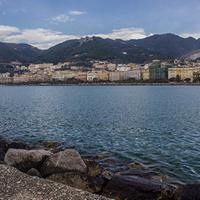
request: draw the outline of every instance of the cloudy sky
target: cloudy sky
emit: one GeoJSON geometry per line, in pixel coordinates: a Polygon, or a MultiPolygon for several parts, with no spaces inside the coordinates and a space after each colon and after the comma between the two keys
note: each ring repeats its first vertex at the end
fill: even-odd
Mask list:
{"type": "Polygon", "coordinates": [[[88,35],[95,35],[107,38],[117,39],[118,38],[126,40],[143,38],[156,33],[174,33],[184,37],[191,37],[200,38],[200,0],[115,0],[0,0],[0,41],[7,42],[24,43],[28,43],[43,49],[47,48],[66,40],[79,38],[88,35]]]}

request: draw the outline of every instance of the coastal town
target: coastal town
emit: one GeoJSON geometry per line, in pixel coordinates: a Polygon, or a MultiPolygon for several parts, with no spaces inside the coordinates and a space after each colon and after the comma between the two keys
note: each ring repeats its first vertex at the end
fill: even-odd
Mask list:
{"type": "Polygon", "coordinates": [[[142,82],[151,83],[180,82],[187,83],[198,83],[200,80],[200,62],[187,61],[175,60],[172,62],[165,62],[158,60],[154,60],[150,63],[141,65],[141,64],[130,63],[128,64],[120,64],[112,63],[107,61],[92,60],[94,61],[89,61],[90,65],[89,67],[79,63],[78,64],[71,61],[62,63],[54,64],[50,63],[34,64],[24,65],[20,63],[16,62],[5,64],[10,67],[10,71],[0,73],[0,84],[12,84],[45,83],[125,83],[138,83],[142,82]]]}

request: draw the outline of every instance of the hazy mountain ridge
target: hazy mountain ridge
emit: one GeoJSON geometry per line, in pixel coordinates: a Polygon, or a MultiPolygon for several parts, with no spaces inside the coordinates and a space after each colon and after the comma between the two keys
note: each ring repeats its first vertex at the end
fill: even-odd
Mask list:
{"type": "Polygon", "coordinates": [[[145,61],[149,61],[156,58],[160,58],[160,54],[146,49],[142,47],[137,47],[125,41],[119,40],[104,39],[97,37],[92,37],[92,38],[76,40],[67,41],[53,47],[47,50],[41,55],[40,60],[47,62],[59,62],[67,60],[89,60],[93,59],[104,60],[108,60],[114,62],[121,62],[125,63],[132,62],[140,63],[145,61]]]}
{"type": "Polygon", "coordinates": [[[155,35],[143,39],[137,40],[131,40],[129,41],[130,43],[150,50],[155,52],[159,52],[162,55],[168,56],[172,58],[178,58],[192,51],[200,49],[200,40],[197,40],[191,37],[187,38],[183,38],[179,36],[173,34],[167,33],[169,34],[155,35]]]}
{"type": "Polygon", "coordinates": [[[0,63],[8,62],[17,61],[24,63],[35,62],[35,61],[41,53],[43,51],[37,48],[27,44],[23,44],[7,43],[0,42],[0,63]]]}
{"type": "Polygon", "coordinates": [[[143,39],[126,41],[120,40],[103,39],[98,37],[85,38],[74,40],[70,40],[59,44],[52,47],[47,50],[41,50],[27,44],[20,44],[4,43],[0,42],[0,63],[6,62],[17,61],[24,63],[49,62],[57,63],[59,62],[63,62],[67,60],[82,61],[94,59],[103,60],[108,60],[112,62],[120,62],[127,63],[129,62],[142,63],[151,61],[153,59],[170,59],[179,58],[185,55],[190,55],[191,52],[195,52],[200,50],[200,39],[197,40],[191,37],[187,38],[183,38],[179,36],[172,34],[163,34],[159,35],[154,35],[143,39]]]}

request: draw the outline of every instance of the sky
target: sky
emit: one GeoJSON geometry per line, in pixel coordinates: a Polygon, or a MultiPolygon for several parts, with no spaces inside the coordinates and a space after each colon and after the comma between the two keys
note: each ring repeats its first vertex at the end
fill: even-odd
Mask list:
{"type": "Polygon", "coordinates": [[[189,37],[200,38],[200,0],[0,0],[0,41],[3,42],[24,43],[28,43],[42,49],[46,49],[65,40],[75,39],[87,36],[99,36],[105,38],[129,40],[130,39],[139,39],[147,37],[153,34],[173,33],[185,37],[189,37]]]}

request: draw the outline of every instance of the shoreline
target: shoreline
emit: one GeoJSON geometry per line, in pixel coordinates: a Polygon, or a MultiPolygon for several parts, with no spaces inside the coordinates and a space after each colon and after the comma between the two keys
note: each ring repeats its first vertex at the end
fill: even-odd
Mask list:
{"type": "Polygon", "coordinates": [[[200,86],[200,83],[111,83],[103,82],[101,83],[21,83],[5,84],[1,84],[0,82],[0,86],[200,86]]]}
{"type": "MultiPolygon", "coordinates": [[[[160,166],[159,163],[154,162],[148,162],[144,160],[133,160],[119,157],[115,155],[110,152],[106,152],[90,153],[82,152],[78,150],[81,155],[83,159],[88,159],[93,161],[113,174],[118,173],[123,171],[129,174],[139,175],[143,176],[143,174],[150,175],[155,175],[155,178],[160,180],[165,179],[165,180],[178,185],[196,183],[196,181],[189,181],[183,180],[179,177],[172,173],[166,173],[163,167],[160,166]],[[136,170],[134,173],[128,170],[136,170]]],[[[0,136],[0,165],[3,160],[2,157],[4,157],[8,148],[32,150],[42,149],[56,153],[62,151],[66,149],[73,149],[77,150],[74,146],[63,146],[63,144],[57,141],[47,140],[41,140],[33,143],[23,140],[3,137],[0,136]],[[5,148],[3,154],[2,153],[2,147],[5,148]]]]}
{"type": "MultiPolygon", "coordinates": [[[[152,169],[141,163],[135,162],[127,164],[126,168],[121,168],[115,171],[110,170],[110,167],[117,164],[110,159],[102,165],[101,161],[106,157],[98,157],[98,155],[90,156],[82,156],[74,149],[61,149],[59,143],[49,142],[43,143],[36,145],[30,145],[23,142],[7,140],[0,137],[0,170],[4,169],[0,176],[0,185],[2,177],[9,176],[4,174],[4,170],[15,170],[11,178],[18,176],[18,169],[22,175],[19,176],[39,177],[39,180],[45,180],[47,185],[49,180],[55,183],[59,183],[88,192],[106,197],[108,198],[133,200],[133,196],[135,200],[145,199],[152,200],[158,199],[163,200],[179,200],[176,195],[180,196],[188,186],[191,191],[189,192],[198,192],[189,185],[174,180],[158,171],[152,169]],[[108,164],[106,168],[106,163],[108,164]]],[[[193,184],[195,187],[199,184],[193,184]]]]}

